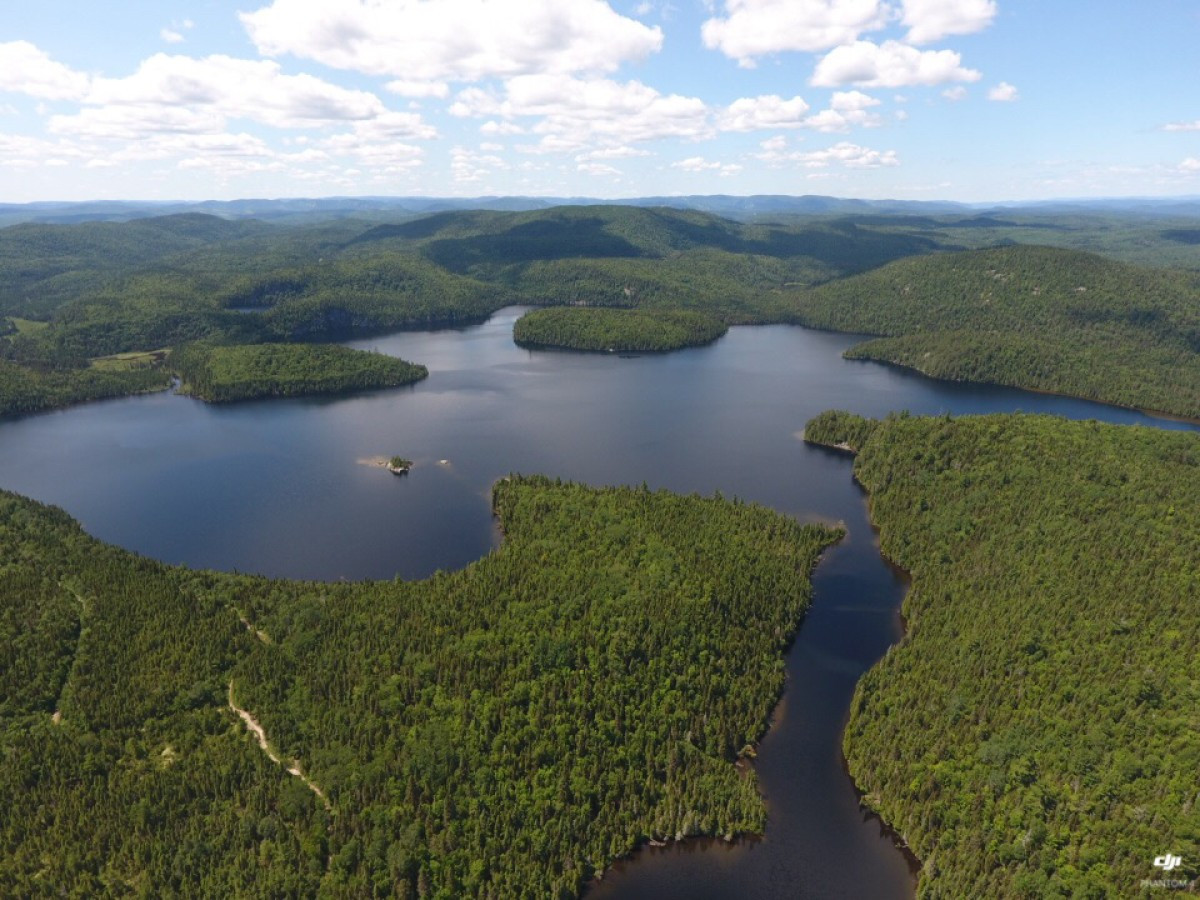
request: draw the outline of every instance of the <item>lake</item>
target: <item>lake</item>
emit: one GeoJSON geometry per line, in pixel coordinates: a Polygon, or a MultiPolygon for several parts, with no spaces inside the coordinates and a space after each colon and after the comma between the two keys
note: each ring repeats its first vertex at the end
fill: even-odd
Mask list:
{"type": "Polygon", "coordinates": [[[511,326],[523,310],[514,306],[470,328],[396,334],[351,343],[426,365],[431,376],[415,386],[339,399],[262,401],[218,408],[168,393],[113,400],[0,424],[0,486],[67,509],[94,536],[167,562],[304,579],[423,578],[438,569],[457,569],[489,552],[499,540],[489,503],[491,483],[509,472],[539,473],[597,484],[637,484],[755,500],[804,521],[844,522],[850,534],[824,557],[814,577],[814,603],[788,656],[788,688],[756,763],[771,813],[765,837],[742,842],[698,841],[645,850],[616,866],[588,894],[596,898],[909,897],[914,889],[909,863],[876,819],[862,812],[840,756],[841,732],[856,680],[900,635],[899,607],[905,588],[904,576],[882,561],[848,455],[804,445],[799,435],[807,418],[833,406],[876,417],[901,408],[920,414],[1028,411],[1172,428],[1195,426],[1083,401],[1000,388],[939,382],[884,365],[840,359],[857,338],[788,326],[736,327],[714,344],[664,355],[631,356],[522,350],[511,343],[511,326]],[[416,461],[410,474],[397,478],[370,460],[396,454],[416,461]]]}

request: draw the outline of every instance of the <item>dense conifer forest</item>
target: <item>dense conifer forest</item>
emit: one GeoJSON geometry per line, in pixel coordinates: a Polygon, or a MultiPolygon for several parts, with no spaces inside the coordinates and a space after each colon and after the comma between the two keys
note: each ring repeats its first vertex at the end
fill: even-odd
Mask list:
{"type": "Polygon", "coordinates": [[[0,894],[7,896],[307,896],[452,897],[576,896],[587,879],[646,839],[761,831],[766,815],[752,770],[734,762],[762,733],[784,683],[783,653],[809,601],[808,574],[837,531],[796,522],[757,506],[626,488],[596,489],[516,476],[495,486],[494,503],[506,536],[501,549],[461,571],[420,582],[304,583],[198,571],[156,563],[89,538],[64,512],[0,492],[0,725],[0,894]]]}
{"type": "Polygon", "coordinates": [[[727,328],[723,322],[710,316],[690,311],[651,311],[574,307],[541,309],[525,314],[514,325],[513,334],[515,342],[525,346],[597,351],[666,351],[710,343],[726,333],[727,328]]]}
{"type": "Polygon", "coordinates": [[[1118,404],[1200,418],[1200,274],[1141,268],[1074,251],[1028,246],[1013,247],[910,258],[858,276],[832,282],[798,296],[798,321],[819,327],[892,336],[853,347],[848,356],[899,363],[937,377],[1002,384],[1057,392],[1118,404]]]}
{"type": "Polygon", "coordinates": [[[1115,897],[1139,894],[1143,880],[1163,877],[1151,861],[1167,851],[1182,857],[1184,866],[1169,877],[1186,882],[1200,873],[1200,799],[1195,778],[1200,759],[1200,685],[1196,665],[1200,620],[1200,435],[1021,415],[931,419],[894,416],[880,423],[828,412],[807,425],[807,440],[858,447],[855,475],[867,489],[884,554],[911,572],[913,583],[903,607],[908,634],[859,684],[843,743],[851,772],[871,804],[900,832],[923,864],[918,893],[925,897],[1115,897]]]}
{"type": "Polygon", "coordinates": [[[183,379],[182,391],[209,402],[226,402],[259,398],[341,393],[413,383],[428,376],[427,369],[390,356],[333,345],[292,344],[222,345],[190,344],[174,352],[170,365],[183,379]]]}
{"type": "Polygon", "coordinates": [[[1135,217],[854,215],[790,217],[740,223],[698,211],[628,206],[575,206],[521,212],[455,211],[388,223],[343,218],[288,226],[190,213],[130,221],[60,225],[26,224],[0,229],[0,365],[0,416],[163,386],[169,374],[100,377],[88,371],[97,357],[167,349],[200,340],[228,345],[335,340],[395,329],[478,321],[506,304],[584,305],[702,313],[727,325],[789,322],[884,336],[852,350],[852,355],[908,365],[938,377],[1005,383],[1185,415],[1200,416],[1200,290],[1185,221],[1152,225],[1135,217]],[[1100,255],[1033,245],[1046,244],[1100,251],[1100,255]]]}

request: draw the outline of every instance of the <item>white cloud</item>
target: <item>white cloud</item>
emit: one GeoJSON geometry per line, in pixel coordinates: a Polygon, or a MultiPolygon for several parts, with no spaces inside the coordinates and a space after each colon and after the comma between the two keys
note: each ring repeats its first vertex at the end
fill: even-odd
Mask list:
{"type": "Polygon", "coordinates": [[[715,172],[723,176],[735,174],[744,168],[740,164],[732,163],[728,164],[717,161],[709,161],[699,155],[671,163],[671,167],[692,173],[715,172]]]}
{"type": "Polygon", "coordinates": [[[402,96],[416,98],[430,98],[445,99],[449,94],[449,85],[442,81],[413,81],[400,79],[391,81],[386,84],[387,90],[402,96]]]}
{"type": "MultiPolygon", "coordinates": [[[[696,138],[712,134],[706,105],[697,98],[663,94],[637,81],[619,82],[607,79],[581,79],[546,74],[514,77],[505,83],[503,96],[477,88],[467,88],[458,94],[449,111],[455,116],[498,117],[502,120],[535,116],[540,120],[526,129],[544,136],[538,145],[520,148],[528,152],[573,152],[589,146],[616,146],[667,137],[696,138]]],[[[484,133],[500,133],[503,120],[493,128],[483,126],[484,133]]]]}
{"type": "Polygon", "coordinates": [[[46,53],[27,41],[0,42],[0,92],[13,92],[50,100],[80,99],[87,92],[89,81],[87,76],[51,59],[46,53]]]}
{"type": "Polygon", "coordinates": [[[194,22],[189,19],[185,19],[181,22],[172,22],[170,26],[164,27],[160,30],[160,37],[165,43],[176,44],[184,42],[185,38],[184,32],[190,30],[194,27],[194,22]]]}
{"type": "Polygon", "coordinates": [[[951,50],[922,51],[896,41],[885,41],[881,46],[865,40],[835,48],[818,62],[811,83],[817,86],[834,87],[851,84],[866,87],[894,87],[923,85],[928,86],[953,81],[975,82],[981,77],[980,72],[962,67],[960,54],[951,50]]]}
{"type": "Polygon", "coordinates": [[[516,135],[526,133],[524,128],[514,123],[508,122],[500,122],[494,120],[486,122],[480,126],[480,132],[487,135],[516,135]]]}
{"type": "Polygon", "coordinates": [[[787,139],[782,135],[778,135],[760,142],[760,145],[765,151],[772,152],[782,151],[787,146],[787,139]]]}
{"type": "Polygon", "coordinates": [[[269,5],[239,17],[258,50],[268,56],[290,54],[335,67],[415,81],[466,81],[535,73],[611,72],[627,60],[637,60],[661,49],[662,31],[616,13],[604,0],[341,0],[336,5],[305,0],[275,0],[269,5]]]}
{"type": "Polygon", "coordinates": [[[1200,131],[1200,120],[1189,122],[1177,122],[1169,123],[1164,126],[1164,130],[1170,132],[1181,132],[1200,131]]]}
{"type": "Polygon", "coordinates": [[[48,123],[48,130],[53,133],[95,140],[136,141],[155,134],[216,134],[225,131],[226,119],[212,109],[202,110],[183,107],[148,105],[113,105],[87,108],[75,114],[51,116],[48,123]]]}
{"type": "Polygon", "coordinates": [[[610,165],[594,162],[582,162],[577,165],[577,171],[596,176],[618,177],[623,174],[620,170],[610,165]]]}
{"type": "Polygon", "coordinates": [[[832,96],[830,104],[831,109],[841,112],[851,112],[860,111],[880,105],[881,101],[877,99],[859,91],[835,91],[832,96]]]}
{"type": "Polygon", "coordinates": [[[492,154],[474,152],[460,146],[452,148],[450,164],[452,176],[456,182],[463,183],[479,182],[493,174],[496,170],[507,169],[508,165],[499,157],[492,154]]]}
{"type": "Polygon", "coordinates": [[[219,55],[203,58],[157,54],[144,61],[134,73],[126,77],[85,79],[86,89],[76,94],[82,108],[71,114],[48,115],[47,131],[68,138],[40,154],[43,159],[70,159],[61,151],[69,147],[90,169],[173,159],[178,168],[206,170],[223,178],[269,172],[288,177],[309,178],[336,168],[335,157],[349,158],[378,174],[407,172],[422,163],[422,151],[406,141],[436,137],[436,130],[415,113],[390,111],[373,93],[346,89],[307,75],[284,75],[276,62],[241,60],[219,55]],[[308,135],[298,136],[293,144],[304,146],[299,152],[280,152],[259,136],[229,131],[231,120],[248,120],[279,128],[306,129],[339,126],[350,129],[311,141],[308,135]]]}
{"type": "Polygon", "coordinates": [[[650,152],[626,146],[613,146],[590,151],[575,156],[577,162],[605,159],[618,159],[650,156],[650,152]]]}
{"type": "Polygon", "coordinates": [[[946,89],[942,93],[943,97],[953,102],[957,102],[966,98],[968,94],[967,89],[961,85],[957,85],[946,89]]]}
{"type": "Polygon", "coordinates": [[[200,59],[159,53],[143,61],[135,73],[122,79],[96,78],[84,101],[89,105],[102,107],[123,106],[142,108],[181,108],[196,112],[208,109],[222,116],[250,119],[277,127],[307,127],[324,122],[371,119],[387,112],[378,97],[368,92],[345,89],[306,74],[285,76],[276,62],[235,59],[221,54],[200,59]]]}
{"type": "Polygon", "coordinates": [[[988,93],[988,99],[992,101],[1005,102],[1011,102],[1020,98],[1016,87],[1006,82],[1001,83],[990,89],[988,93]]]}
{"type": "Polygon", "coordinates": [[[995,0],[903,0],[902,23],[910,28],[906,40],[918,44],[930,43],[947,36],[973,33],[985,29],[996,15],[997,9],[995,0]]]}
{"type": "Polygon", "coordinates": [[[803,124],[807,128],[824,133],[845,133],[851,130],[852,126],[871,127],[879,127],[882,123],[882,119],[876,114],[860,111],[844,113],[831,109],[827,109],[807,118],[803,124]]]}
{"type": "Polygon", "coordinates": [[[352,131],[331,136],[318,141],[316,149],[331,156],[350,157],[367,168],[389,172],[398,172],[421,165],[423,152],[421,148],[367,129],[357,128],[352,131]]]}
{"type": "Polygon", "coordinates": [[[853,41],[862,33],[883,27],[890,14],[890,9],[878,0],[724,0],[725,17],[711,17],[702,25],[702,36],[706,48],[719,50],[746,67],[753,66],[756,57],[783,51],[820,51],[853,41]]]}
{"type": "Polygon", "coordinates": [[[879,127],[882,123],[882,118],[876,113],[872,112],[871,108],[880,105],[880,100],[858,91],[834,92],[831,99],[830,107],[806,118],[802,123],[804,127],[825,133],[848,132],[852,126],[869,127],[879,127]]]}
{"type": "Polygon", "coordinates": [[[808,103],[798,96],[785,100],[777,95],[767,95],[758,97],[738,99],[728,106],[718,117],[719,128],[724,131],[742,132],[772,128],[794,128],[803,126],[805,115],[810,108],[808,103]]]}
{"type": "Polygon", "coordinates": [[[26,135],[0,133],[0,162],[6,168],[12,169],[29,168],[41,165],[44,159],[71,157],[79,159],[86,155],[83,150],[63,141],[50,141],[26,135]]]}
{"type": "Polygon", "coordinates": [[[771,148],[766,149],[756,157],[777,168],[788,165],[796,165],[804,168],[821,169],[836,165],[848,168],[868,168],[891,167],[899,165],[899,160],[894,150],[878,151],[847,142],[841,142],[830,147],[819,150],[785,152],[781,149],[771,148]]]}
{"type": "Polygon", "coordinates": [[[699,156],[688,158],[671,163],[671,167],[680,169],[691,172],[698,172],[713,169],[719,169],[721,164],[718,162],[710,162],[699,156]]]}
{"type": "Polygon", "coordinates": [[[1200,158],[1190,157],[1183,160],[1179,166],[1180,171],[1189,174],[1200,173],[1200,158]]]}

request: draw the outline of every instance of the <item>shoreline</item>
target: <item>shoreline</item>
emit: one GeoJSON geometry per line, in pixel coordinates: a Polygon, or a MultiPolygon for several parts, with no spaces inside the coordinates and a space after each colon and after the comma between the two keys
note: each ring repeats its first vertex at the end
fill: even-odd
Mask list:
{"type": "Polygon", "coordinates": [[[856,349],[852,347],[843,353],[842,358],[848,362],[874,363],[917,374],[930,380],[954,384],[975,385],[1013,389],[1041,395],[1093,403],[1104,406],[1138,413],[1149,417],[1191,425],[1200,425],[1200,418],[1146,407],[1135,406],[1066,392],[994,381],[983,381],[932,375],[916,366],[885,359],[864,356],[848,357],[844,354],[856,349]]]}
{"type": "MultiPolygon", "coordinates": [[[[644,837],[628,852],[618,857],[584,883],[580,896],[585,899],[594,896],[614,870],[623,873],[629,868],[644,864],[663,854],[702,852],[716,848],[733,849],[757,844],[770,839],[770,798],[760,781],[759,790],[768,809],[767,826],[761,831],[738,832],[730,835],[706,834],[664,838],[644,837]]],[[[909,874],[911,891],[914,896],[923,865],[900,832],[864,799],[866,795],[851,774],[842,744],[851,709],[849,702],[837,728],[837,761],[857,796],[859,809],[867,818],[876,822],[891,846],[900,852],[909,874]]],[[[789,687],[786,681],[772,705],[762,734],[739,754],[732,764],[740,771],[757,771],[759,752],[767,737],[784,726],[789,687]]],[[[796,628],[788,637],[782,652],[786,664],[817,601],[814,577],[830,551],[841,545],[849,535],[849,530],[843,521],[835,524],[821,523],[827,527],[839,528],[843,533],[838,542],[825,547],[809,575],[811,593],[810,602],[796,628]]],[[[878,556],[887,567],[902,574],[907,587],[894,610],[900,633],[898,638],[889,645],[888,650],[900,644],[908,635],[901,609],[912,579],[908,572],[894,563],[880,549],[878,556]]],[[[868,522],[876,536],[878,532],[870,513],[869,494],[852,474],[854,483],[862,493],[868,522]]],[[[813,446],[855,455],[855,450],[808,442],[813,446]]],[[[856,686],[863,676],[878,663],[878,659],[855,679],[856,686]]]]}

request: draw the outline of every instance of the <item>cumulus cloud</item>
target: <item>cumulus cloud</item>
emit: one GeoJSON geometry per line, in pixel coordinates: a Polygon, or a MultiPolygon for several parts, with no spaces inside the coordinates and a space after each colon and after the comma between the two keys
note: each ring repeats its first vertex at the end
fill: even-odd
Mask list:
{"type": "Polygon", "coordinates": [[[934,42],[947,36],[973,33],[985,29],[996,15],[997,9],[995,0],[903,0],[902,23],[910,28],[906,40],[918,44],[934,42]]]}
{"type": "Polygon", "coordinates": [[[890,9],[878,0],[724,0],[724,15],[708,19],[702,26],[702,37],[706,48],[717,49],[747,67],[753,66],[756,57],[783,51],[820,51],[853,41],[862,33],[883,27],[889,17],[890,9]]]}
{"type": "Polygon", "coordinates": [[[0,44],[0,92],[13,92],[50,100],[76,100],[82,98],[88,90],[89,80],[87,76],[51,59],[46,53],[27,41],[21,40],[0,44]]]}
{"type": "Polygon", "coordinates": [[[576,161],[580,162],[605,159],[620,159],[651,156],[651,154],[647,151],[627,146],[614,146],[597,149],[580,154],[575,157],[576,161]]]}
{"type": "Polygon", "coordinates": [[[818,62],[811,81],[815,86],[834,87],[853,84],[864,87],[896,87],[921,85],[930,86],[952,81],[971,82],[978,81],[982,75],[977,71],[963,67],[960,54],[951,50],[923,51],[896,41],[886,41],[881,45],[866,41],[858,41],[835,48],[818,62]]]}
{"type": "Polygon", "coordinates": [[[865,127],[877,127],[883,123],[881,117],[870,109],[880,104],[880,100],[858,91],[834,92],[830,102],[830,107],[806,118],[802,123],[804,127],[826,133],[847,132],[854,126],[865,127]]]}
{"type": "Polygon", "coordinates": [[[701,156],[696,156],[674,162],[670,164],[672,168],[676,168],[691,173],[714,172],[723,176],[735,174],[744,168],[740,164],[732,163],[724,163],[717,161],[710,161],[701,156]]]}
{"type": "Polygon", "coordinates": [[[967,97],[968,93],[967,89],[961,85],[957,85],[946,89],[942,93],[943,97],[953,102],[961,101],[967,97]]]}
{"type": "Polygon", "coordinates": [[[859,169],[898,166],[899,160],[894,150],[878,151],[847,142],[842,142],[823,149],[810,151],[786,151],[783,145],[773,142],[769,148],[764,142],[764,152],[756,156],[773,167],[796,166],[812,169],[821,169],[837,166],[859,169]]]}
{"type": "Polygon", "coordinates": [[[610,177],[618,177],[623,174],[620,170],[610,165],[602,163],[585,161],[578,163],[576,170],[590,175],[610,177]]]}
{"type": "Polygon", "coordinates": [[[524,153],[579,153],[588,147],[593,160],[634,154],[629,145],[663,138],[706,139],[723,132],[805,128],[828,132],[849,130],[851,126],[873,127],[882,121],[871,109],[880,101],[859,91],[835,91],[830,108],[814,115],[803,97],[784,98],[774,94],[741,98],[725,107],[710,107],[698,98],[663,94],[637,81],[621,82],[600,78],[585,79],[547,75],[528,75],[508,79],[501,88],[468,87],[459,92],[448,110],[454,116],[490,119],[480,129],[487,136],[525,132],[541,136],[538,142],[517,147],[524,153]]]}
{"type": "Polygon", "coordinates": [[[48,122],[48,130],[52,133],[95,140],[112,140],[135,141],[156,134],[216,134],[224,131],[226,123],[225,117],[211,109],[203,110],[181,107],[142,105],[113,105],[111,106],[86,108],[75,114],[51,116],[48,122]]]}
{"type": "Polygon", "coordinates": [[[455,146],[451,152],[450,166],[452,176],[457,183],[473,183],[481,181],[493,174],[496,170],[508,168],[503,159],[493,154],[475,152],[461,146],[455,146]]]}
{"type": "Polygon", "coordinates": [[[391,92],[402,96],[414,98],[428,98],[445,99],[449,94],[449,86],[446,82],[438,81],[416,81],[400,79],[388,82],[385,87],[391,92]]]}
{"type": "MultiPolygon", "coordinates": [[[[238,59],[220,55],[203,58],[157,54],[143,61],[135,72],[125,77],[87,77],[49,60],[35,48],[17,47],[16,54],[39,65],[23,69],[23,90],[77,101],[81,105],[75,113],[48,115],[46,130],[64,139],[43,148],[42,159],[70,159],[69,149],[83,167],[96,168],[172,159],[179,168],[208,170],[225,177],[273,171],[300,178],[335,170],[335,157],[350,158],[381,173],[408,171],[421,164],[422,151],[406,141],[434,138],[437,132],[416,113],[391,111],[371,92],[343,88],[306,74],[285,76],[277,62],[238,59]],[[258,136],[229,130],[233,120],[249,120],[277,128],[294,129],[322,128],[326,135],[298,152],[280,152],[258,136]],[[327,134],[335,127],[349,130],[327,134]]],[[[11,148],[0,155],[9,166],[19,166],[21,157],[11,148]]],[[[294,143],[307,144],[309,136],[301,136],[294,143]]]]}
{"type": "Polygon", "coordinates": [[[794,128],[803,126],[805,115],[810,108],[808,103],[798,96],[785,100],[777,95],[767,95],[758,97],[738,99],[728,106],[719,116],[719,127],[724,131],[742,132],[772,128],[794,128]]]}
{"type": "Polygon", "coordinates": [[[881,101],[860,91],[853,90],[851,91],[837,91],[832,94],[830,108],[840,112],[848,112],[861,111],[879,105],[881,101]]]}
{"type": "Polygon", "coordinates": [[[336,4],[315,3],[310,0],[275,0],[269,5],[239,17],[258,50],[268,57],[289,54],[339,68],[421,82],[464,81],[538,73],[612,72],[625,61],[641,59],[661,48],[662,31],[616,13],[605,0],[342,0],[336,4]]]}
{"type": "Polygon", "coordinates": [[[51,141],[27,135],[0,133],[0,160],[6,168],[13,169],[33,168],[42,165],[45,160],[69,158],[81,159],[87,155],[82,149],[61,141],[51,141]]]}
{"type": "MultiPolygon", "coordinates": [[[[531,148],[539,152],[565,152],[596,144],[615,146],[668,137],[696,138],[712,134],[707,106],[697,98],[663,94],[637,81],[621,82],[601,78],[586,79],[541,74],[513,77],[505,83],[502,95],[478,88],[467,88],[458,94],[449,111],[455,116],[498,117],[502,120],[535,116],[540,120],[527,129],[543,136],[541,143],[531,148]]],[[[503,121],[492,128],[484,127],[485,132],[498,133],[503,121]]]]}
{"type": "Polygon", "coordinates": [[[1020,98],[1016,87],[1006,82],[1002,82],[989,90],[988,95],[988,99],[992,101],[1005,102],[1011,102],[1020,98]]]}
{"type": "Polygon", "coordinates": [[[250,119],[278,127],[306,127],[323,122],[367,119],[382,115],[386,110],[378,97],[368,92],[343,88],[306,74],[285,76],[276,62],[252,61],[217,55],[200,59],[159,53],[145,60],[133,75],[123,78],[96,78],[84,101],[93,106],[181,107],[191,110],[211,109],[224,116],[250,119]]]}
{"type": "Polygon", "coordinates": [[[1200,131],[1200,120],[1189,122],[1177,122],[1169,123],[1164,126],[1164,130],[1170,132],[1181,132],[1200,131]]]}
{"type": "Polygon", "coordinates": [[[480,132],[486,135],[502,135],[506,136],[517,135],[526,133],[525,129],[514,123],[491,120],[480,125],[480,132]]]}
{"type": "Polygon", "coordinates": [[[1200,173],[1200,158],[1190,157],[1183,160],[1180,164],[1179,169],[1183,172],[1189,174],[1200,173]]]}

